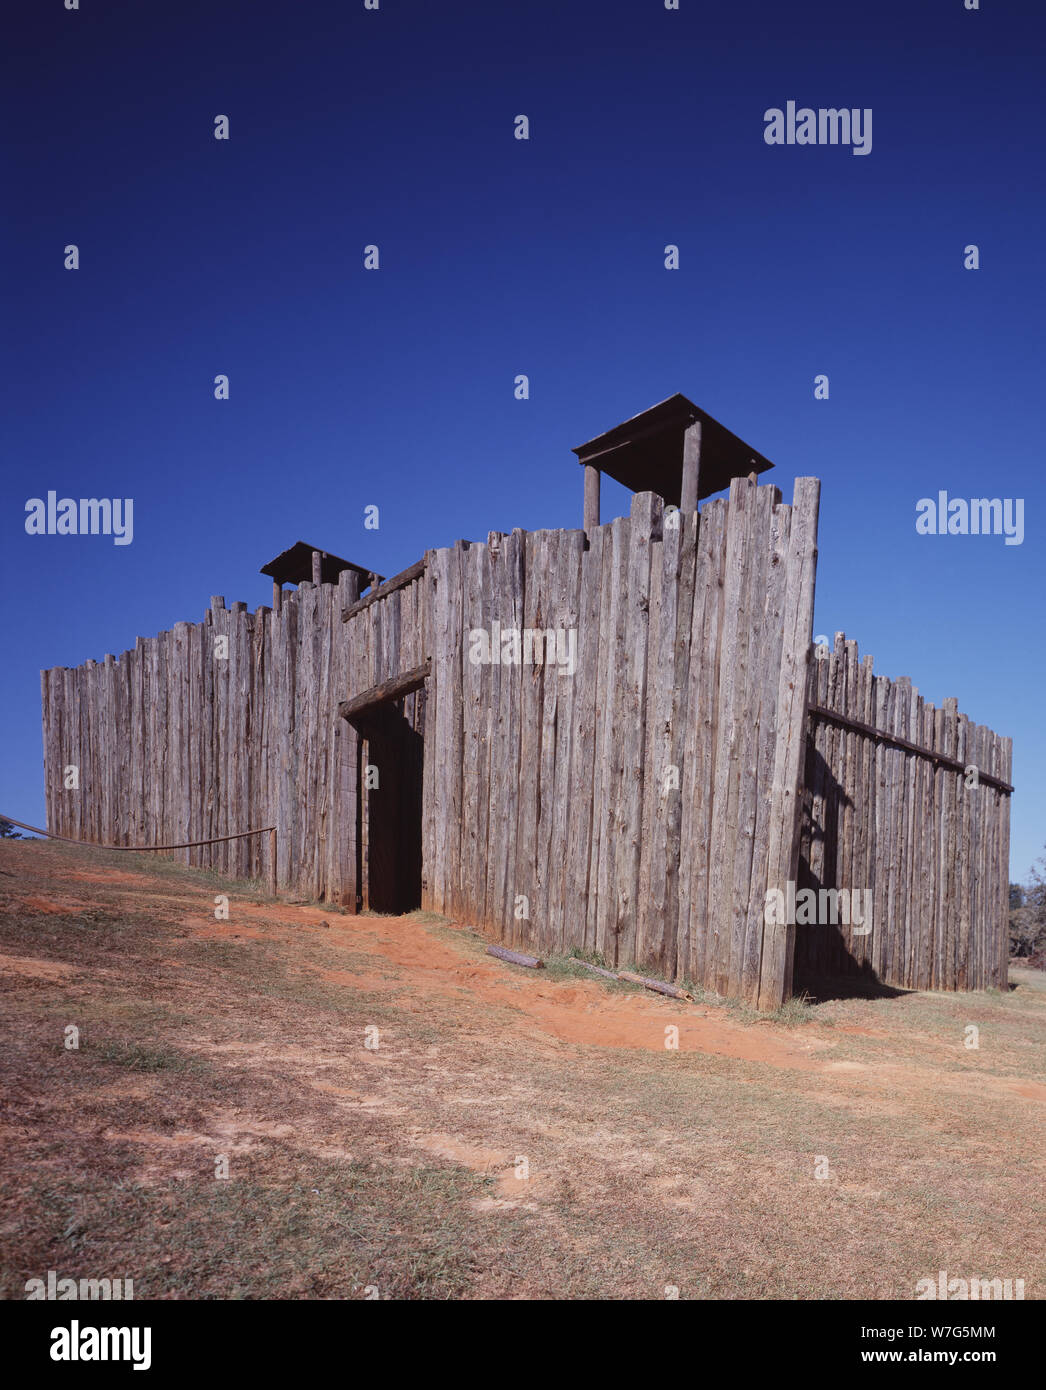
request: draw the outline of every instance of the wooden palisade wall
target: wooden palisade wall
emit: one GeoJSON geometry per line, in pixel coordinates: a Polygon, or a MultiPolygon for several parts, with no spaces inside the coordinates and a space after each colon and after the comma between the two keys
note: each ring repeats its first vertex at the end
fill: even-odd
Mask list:
{"type": "MultiPolygon", "coordinates": [[[[857,974],[895,986],[919,989],[978,989],[1003,985],[1007,979],[1008,917],[1009,794],[992,782],[975,779],[952,767],[841,724],[812,716],[809,722],[799,888],[871,889],[873,910],[870,934],[845,925],[798,926],[796,970],[803,979],[857,974]]],[[[948,698],[939,709],[924,701],[907,677],[895,680],[872,674],[872,657],[858,658],[857,643],[838,633],[832,653],[810,665],[809,702],[953,760],[1007,784],[1011,778],[1012,741],[968,720],[948,698]]]]}
{"type": "MultiPolygon", "coordinates": [[[[799,479],[794,507],[783,505],[777,489],[741,479],[698,514],[664,520],[659,497],[637,495],[630,515],[591,531],[492,534],[485,543],[432,551],[411,581],[354,603],[348,580],[285,592],[278,612],[214,599],[203,624],[180,623],[114,660],[42,673],[48,828],[84,840],[129,844],[196,840],[275,823],[278,828],[278,884],[305,896],[366,905],[368,865],[377,853],[360,776],[369,755],[366,730],[338,717],[338,704],[431,659],[429,686],[398,704],[413,729],[424,729],[421,896],[424,906],[492,928],[502,939],[541,950],[581,949],[770,1005],[787,996],[793,952],[791,935],[762,925],[766,885],[797,864],[800,757],[812,611],[818,483],[799,479]],[[576,668],[471,663],[469,631],[500,627],[575,631],[576,668]],[[63,769],[78,766],[79,792],[64,789],[63,769]],[[217,637],[228,639],[228,657],[218,658],[217,637]]],[[[265,872],[267,836],[175,852],[181,860],[246,879],[265,872]]]]}
{"type": "MultiPolygon", "coordinates": [[[[368,906],[368,876],[388,850],[362,787],[364,766],[387,747],[380,730],[339,718],[338,705],[430,661],[428,684],[395,706],[422,743],[421,905],[486,928],[505,942],[544,952],[577,949],[773,1008],[791,993],[793,963],[805,975],[869,967],[892,984],[971,989],[1004,980],[1008,798],[995,787],[964,794],[962,775],[806,714],[808,700],[971,762],[1007,782],[1011,745],[945,707],[924,706],[908,682],[879,679],[842,638],[829,660],[810,662],[819,483],[799,478],[791,507],[773,487],[741,479],[695,514],[663,516],[659,497],[637,494],[630,515],[589,531],[516,531],[428,552],[423,563],[357,603],[350,579],[285,592],[278,612],[213,599],[203,624],[180,623],[116,659],[42,673],[48,828],[77,839],[128,844],[196,840],[275,823],[279,829],[278,885],[303,896],[368,906]],[[872,935],[764,922],[766,891],[788,884],[874,888],[872,935]],[[576,633],[576,667],[472,662],[470,631],[513,628],[576,633]],[[79,767],[80,791],[63,788],[63,769],[79,767]],[[215,638],[228,638],[228,658],[217,659],[215,638]]],[[[263,836],[178,852],[179,859],[239,878],[260,877],[267,867],[268,838],[263,836]]]]}
{"type": "Polygon", "coordinates": [[[779,490],[739,478],[724,497],[666,527],[659,497],[637,493],[628,518],[584,532],[515,532],[430,553],[433,664],[427,715],[425,802],[426,907],[490,927],[506,942],[541,951],[582,950],[773,1007],[790,992],[792,929],[763,927],[766,885],[797,869],[806,667],[810,654],[818,495],[817,479],[798,479],[794,506],[782,505],[779,490]],[[468,634],[497,624],[504,629],[576,630],[577,667],[571,676],[545,664],[472,664],[468,634]]]}

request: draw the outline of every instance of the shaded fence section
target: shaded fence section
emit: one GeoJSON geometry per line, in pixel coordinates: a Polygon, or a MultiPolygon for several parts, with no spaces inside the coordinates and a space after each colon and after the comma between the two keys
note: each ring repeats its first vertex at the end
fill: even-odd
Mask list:
{"type": "Polygon", "coordinates": [[[423,676],[430,646],[428,556],[342,612],[341,640],[345,650],[346,682],[338,691],[340,718],[335,720],[336,768],[340,783],[338,798],[348,820],[338,872],[345,902],[355,901],[362,910],[401,913],[417,907],[423,902],[425,866],[422,859],[423,779],[426,751],[426,693],[423,676]],[[389,694],[388,685],[408,673],[416,673],[419,687],[400,697],[389,694]],[[355,698],[376,693],[381,697],[354,714],[346,710],[355,698]]]}
{"type": "Polygon", "coordinates": [[[1009,812],[1012,741],[968,720],[948,698],[939,709],[924,701],[908,680],[873,676],[871,656],[860,659],[856,643],[837,633],[833,651],[811,665],[808,690],[810,709],[798,888],[870,891],[872,925],[840,922],[797,926],[795,971],[800,981],[856,975],[894,986],[921,989],[979,989],[1004,984],[1007,972],[1009,812]]]}
{"type": "Polygon", "coordinates": [[[507,943],[544,951],[583,950],[772,1006],[790,993],[794,935],[789,925],[764,927],[766,885],[797,873],[806,668],[810,652],[819,483],[798,479],[793,507],[782,504],[778,489],[741,479],[699,514],[662,516],[662,501],[652,493],[636,494],[630,515],[589,532],[515,532],[429,553],[432,670],[426,719],[424,798],[425,905],[453,917],[486,923],[507,943]]]}

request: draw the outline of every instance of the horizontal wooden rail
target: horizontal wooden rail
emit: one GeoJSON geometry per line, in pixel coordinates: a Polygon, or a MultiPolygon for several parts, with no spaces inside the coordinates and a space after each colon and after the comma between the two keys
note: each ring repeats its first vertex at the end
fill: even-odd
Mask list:
{"type": "Polygon", "coordinates": [[[398,574],[384,581],[370,593],[342,611],[342,621],[346,622],[372,605],[411,583],[425,573],[428,562],[423,558],[398,574]]]}
{"type": "MultiPolygon", "coordinates": [[[[960,772],[965,772],[967,766],[956,759],[914,743],[902,737],[859,721],[823,706],[810,704],[807,709],[810,716],[832,722],[880,741],[886,742],[960,772]]],[[[995,787],[1007,794],[1012,794],[1014,786],[978,768],[978,779],[995,787]]]]}
{"type": "Polygon", "coordinates": [[[339,702],[338,716],[351,720],[362,716],[381,705],[403,698],[421,688],[431,672],[431,659],[421,665],[368,689],[349,701],[339,702]]]}
{"type": "Polygon", "coordinates": [[[120,845],[102,844],[70,838],[14,819],[0,813],[0,820],[46,837],[86,847],[127,852],[158,852],[196,847],[230,841],[268,832],[270,837],[270,895],[276,897],[276,864],[277,830],[275,826],[265,827],[225,836],[167,845],[120,845]]]}

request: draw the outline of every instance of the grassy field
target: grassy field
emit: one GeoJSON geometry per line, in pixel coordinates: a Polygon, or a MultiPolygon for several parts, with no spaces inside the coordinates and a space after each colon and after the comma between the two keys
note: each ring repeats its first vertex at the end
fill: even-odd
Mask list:
{"type": "Polygon", "coordinates": [[[913,1298],[920,1277],[1023,1277],[1028,1299],[1043,1296],[1046,977],[1014,969],[1009,991],[961,995],[915,993],[792,1004],[772,1021],[704,995],[692,1006],[593,978],[568,959],[532,973],[492,960],[474,931],[429,915],[352,917],[320,905],[272,903],[258,890],[145,857],[44,843],[0,841],[0,984],[2,1002],[0,1295],[17,1299],[36,1276],[133,1278],[135,1298],[572,1298],[788,1299],[913,1298]],[[217,894],[229,895],[229,920],[214,919],[217,894]],[[964,1046],[970,1024],[978,1029],[978,1048],[964,1046]]]}

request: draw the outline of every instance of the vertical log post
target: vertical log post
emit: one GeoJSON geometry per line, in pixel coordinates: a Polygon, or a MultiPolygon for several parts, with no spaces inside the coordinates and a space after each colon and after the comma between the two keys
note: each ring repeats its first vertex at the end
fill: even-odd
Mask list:
{"type": "MultiPolygon", "coordinates": [[[[784,626],[777,703],[773,781],[771,791],[766,887],[787,893],[787,884],[797,878],[806,730],[808,665],[811,653],[820,481],[806,476],[795,481],[784,597],[784,626]]],[[[757,1007],[763,1011],[776,1009],[791,995],[795,930],[795,923],[764,924],[757,1007]]]]}
{"type": "Polygon", "coordinates": [[[273,612],[279,614],[282,609],[282,587],[281,582],[274,578],[273,581],[273,612]]]}
{"type": "Polygon", "coordinates": [[[696,421],[685,430],[683,456],[680,511],[685,516],[697,510],[699,493],[701,438],[702,425],[700,421],[696,421]]]}
{"type": "Polygon", "coordinates": [[[319,587],[321,583],[322,567],[322,557],[323,553],[317,550],[313,550],[311,558],[312,564],[312,582],[314,586],[319,587]]]}
{"type": "Polygon", "coordinates": [[[592,464],[584,464],[584,506],[583,523],[586,533],[598,528],[600,524],[600,483],[601,479],[600,470],[592,464]]]}

